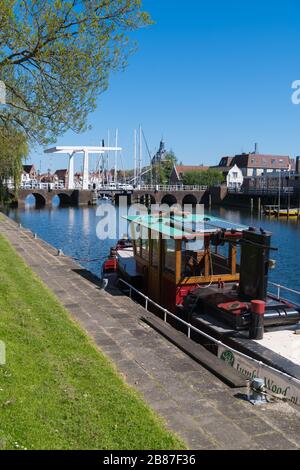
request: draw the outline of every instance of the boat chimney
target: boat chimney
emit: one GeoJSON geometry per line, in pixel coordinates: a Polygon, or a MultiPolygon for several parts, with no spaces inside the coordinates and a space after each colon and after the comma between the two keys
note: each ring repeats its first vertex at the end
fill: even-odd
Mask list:
{"type": "Polygon", "coordinates": [[[240,281],[239,290],[240,296],[246,301],[257,300],[266,301],[268,282],[269,256],[269,248],[271,244],[271,233],[267,232],[259,232],[250,227],[248,231],[243,231],[243,237],[241,243],[240,281]]]}

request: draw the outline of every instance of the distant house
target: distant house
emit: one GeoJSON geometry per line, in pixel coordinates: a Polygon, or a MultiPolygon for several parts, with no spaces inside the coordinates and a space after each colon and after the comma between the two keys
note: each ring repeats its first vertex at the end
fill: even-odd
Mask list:
{"type": "Polygon", "coordinates": [[[233,189],[240,189],[243,183],[244,179],[244,177],[241,169],[235,164],[234,166],[230,168],[228,172],[226,177],[227,187],[233,189]]]}
{"type": "Polygon", "coordinates": [[[190,166],[174,165],[173,169],[171,173],[169,181],[171,185],[179,185],[183,184],[184,177],[187,173],[194,172],[201,172],[206,171],[210,168],[209,167],[201,165],[195,166],[190,166]]]}
{"type": "Polygon", "coordinates": [[[68,170],[66,169],[58,169],[60,170],[56,170],[54,174],[54,178],[57,179],[58,183],[61,183],[65,186],[63,187],[67,187],[68,177],[68,170]]]}
{"type": "Polygon", "coordinates": [[[290,171],[294,166],[295,161],[288,156],[273,155],[253,153],[244,153],[230,157],[222,157],[218,166],[213,168],[219,168],[223,172],[224,176],[227,176],[229,169],[236,165],[241,170],[244,177],[251,177],[260,176],[267,173],[271,173],[281,171],[290,171]]]}
{"type": "Polygon", "coordinates": [[[23,169],[21,177],[21,183],[24,184],[29,183],[32,181],[37,179],[37,173],[34,165],[32,164],[30,165],[23,165],[23,169]]]}
{"type": "Polygon", "coordinates": [[[270,155],[262,154],[254,154],[246,154],[236,155],[232,161],[232,165],[236,164],[242,171],[244,176],[248,177],[257,176],[267,173],[282,171],[288,171],[291,167],[291,162],[289,156],[270,155]]]}
{"type": "Polygon", "coordinates": [[[39,179],[41,183],[54,183],[58,182],[58,178],[57,176],[52,174],[49,172],[47,173],[45,173],[41,174],[39,179]]]}

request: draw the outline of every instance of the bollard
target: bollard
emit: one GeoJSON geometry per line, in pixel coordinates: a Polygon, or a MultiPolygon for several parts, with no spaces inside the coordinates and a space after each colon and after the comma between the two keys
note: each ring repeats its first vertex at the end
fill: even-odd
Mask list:
{"type": "Polygon", "coordinates": [[[36,233],[34,235],[34,239],[37,239],[38,237],[36,233]]]}
{"type": "Polygon", "coordinates": [[[254,339],[258,340],[263,339],[264,331],[264,320],[265,306],[265,302],[260,300],[252,300],[251,303],[251,313],[250,322],[249,335],[249,339],[254,339]]]}
{"type": "Polygon", "coordinates": [[[266,397],[264,391],[265,383],[264,379],[263,379],[256,377],[251,382],[251,389],[252,391],[250,397],[250,402],[255,405],[258,404],[263,404],[267,402],[266,397]]]}
{"type": "Polygon", "coordinates": [[[57,256],[63,256],[63,251],[60,249],[58,249],[57,256]]]}

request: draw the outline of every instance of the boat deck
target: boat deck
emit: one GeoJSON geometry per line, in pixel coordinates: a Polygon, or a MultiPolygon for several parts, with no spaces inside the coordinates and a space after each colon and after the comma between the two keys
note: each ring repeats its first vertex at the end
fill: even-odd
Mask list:
{"type": "Polygon", "coordinates": [[[136,261],[134,257],[133,248],[129,247],[121,250],[117,250],[118,265],[119,269],[126,278],[128,280],[132,282],[136,280],[140,279],[141,275],[139,274],[137,270],[136,261]]]}
{"type": "Polygon", "coordinates": [[[224,323],[217,320],[213,315],[194,313],[192,323],[198,328],[222,341],[237,350],[284,372],[300,380],[300,363],[299,359],[300,353],[300,335],[293,334],[296,329],[297,325],[272,328],[265,328],[265,331],[263,340],[253,340],[249,339],[248,330],[237,331],[224,323]]]}
{"type": "Polygon", "coordinates": [[[294,325],[290,327],[286,327],[282,329],[265,330],[264,337],[262,340],[256,340],[257,343],[269,349],[291,361],[299,366],[300,366],[300,327],[298,325],[294,325]],[[295,334],[298,330],[299,334],[295,334]]]}

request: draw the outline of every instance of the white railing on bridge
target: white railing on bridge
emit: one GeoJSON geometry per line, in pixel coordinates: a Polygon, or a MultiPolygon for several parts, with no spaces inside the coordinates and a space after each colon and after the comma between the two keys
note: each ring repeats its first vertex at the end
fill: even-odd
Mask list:
{"type": "Polygon", "coordinates": [[[162,191],[166,192],[181,191],[206,191],[208,188],[208,186],[194,185],[138,185],[135,189],[135,190],[148,191],[162,191]]]}
{"type": "MultiPolygon", "coordinates": [[[[65,186],[63,182],[55,183],[51,183],[31,182],[22,183],[19,187],[19,189],[26,190],[56,190],[65,189],[65,186]]],[[[14,189],[14,184],[10,185],[10,189],[14,189]]]]}

